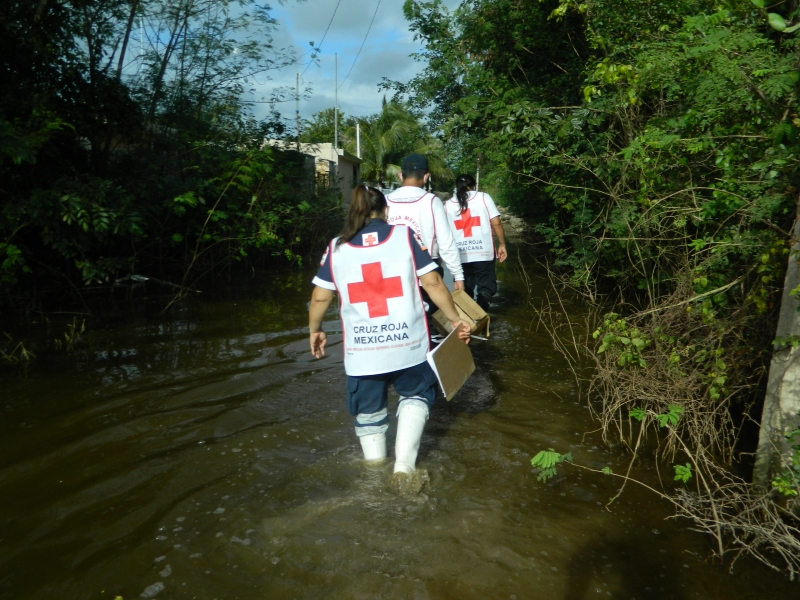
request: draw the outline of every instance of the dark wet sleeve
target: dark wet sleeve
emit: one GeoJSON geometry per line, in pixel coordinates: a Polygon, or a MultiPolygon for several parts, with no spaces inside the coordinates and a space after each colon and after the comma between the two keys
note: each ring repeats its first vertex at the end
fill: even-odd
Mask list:
{"type": "Polygon", "coordinates": [[[418,237],[409,226],[408,229],[409,242],[414,255],[417,276],[420,277],[425,274],[434,270],[437,266],[427,250],[423,250],[421,243],[418,237]]]}
{"type": "Polygon", "coordinates": [[[313,284],[326,289],[335,291],[336,287],[334,283],[331,268],[330,252],[331,242],[326,249],[320,263],[320,267],[316,275],[312,281],[313,284]]]}

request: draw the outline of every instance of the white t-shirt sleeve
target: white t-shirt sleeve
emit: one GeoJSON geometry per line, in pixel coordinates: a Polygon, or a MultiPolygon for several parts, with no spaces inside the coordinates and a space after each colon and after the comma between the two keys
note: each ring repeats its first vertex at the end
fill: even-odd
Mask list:
{"type": "Polygon", "coordinates": [[[326,281],[317,276],[316,275],[312,281],[314,285],[319,287],[333,291],[337,290],[336,286],[331,282],[326,281]]]}
{"type": "Polygon", "coordinates": [[[459,253],[454,240],[450,223],[442,203],[438,198],[434,197],[432,202],[434,221],[436,229],[436,236],[438,243],[439,255],[452,275],[455,281],[464,281],[463,268],[461,264],[459,253]]]}
{"type": "Polygon", "coordinates": [[[491,196],[488,194],[483,193],[483,199],[485,203],[487,209],[489,213],[489,218],[491,219],[500,216],[500,213],[495,204],[491,196]]]}
{"type": "Polygon", "coordinates": [[[416,272],[417,277],[421,277],[424,275],[433,271],[437,268],[437,263],[433,262],[424,267],[417,269],[416,272]]]}

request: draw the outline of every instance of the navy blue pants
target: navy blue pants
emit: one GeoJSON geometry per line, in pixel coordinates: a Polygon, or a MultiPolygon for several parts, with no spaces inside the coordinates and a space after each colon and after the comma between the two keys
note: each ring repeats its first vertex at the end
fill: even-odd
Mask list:
{"type": "Polygon", "coordinates": [[[347,409],[351,415],[356,416],[355,424],[357,436],[385,432],[388,427],[388,394],[389,384],[393,385],[401,400],[412,398],[430,407],[435,404],[437,379],[427,361],[402,370],[377,375],[359,376],[347,376],[347,409]]]}
{"type": "Polygon", "coordinates": [[[475,298],[475,293],[477,292],[477,302],[483,310],[488,311],[492,297],[497,293],[497,285],[495,265],[495,260],[488,261],[479,261],[463,263],[462,266],[464,271],[465,281],[465,291],[471,298],[475,298]]]}

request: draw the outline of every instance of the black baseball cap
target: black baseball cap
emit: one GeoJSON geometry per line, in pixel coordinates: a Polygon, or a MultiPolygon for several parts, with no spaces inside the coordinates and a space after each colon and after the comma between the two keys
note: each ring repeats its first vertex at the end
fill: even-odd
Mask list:
{"type": "Polygon", "coordinates": [[[403,160],[401,166],[401,171],[405,172],[409,171],[420,170],[427,172],[428,170],[428,163],[426,157],[420,154],[413,153],[406,156],[403,160]]]}

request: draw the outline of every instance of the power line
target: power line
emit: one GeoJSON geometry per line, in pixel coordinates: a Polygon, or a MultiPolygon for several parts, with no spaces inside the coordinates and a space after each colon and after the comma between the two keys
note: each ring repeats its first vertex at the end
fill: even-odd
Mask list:
{"type": "Polygon", "coordinates": [[[330,28],[339,6],[342,0],[338,0],[337,4],[335,8],[332,16],[325,31],[318,47],[319,48],[321,48],[325,38],[330,28]]]}
{"type": "Polygon", "coordinates": [[[382,1],[383,0],[379,0],[367,31],[363,41],[356,56],[350,69],[341,84],[337,88],[338,91],[348,78],[352,71],[357,61],[364,46],[373,24],[382,1]]]}
{"type": "MultiPolygon", "coordinates": [[[[341,3],[341,0],[338,1],[331,18],[323,35],[322,39],[317,47],[319,49],[321,49],[322,45],[327,34],[330,28],[336,14],[341,3]]],[[[310,61],[301,75],[302,76],[307,70],[314,61],[310,61]]]]}

